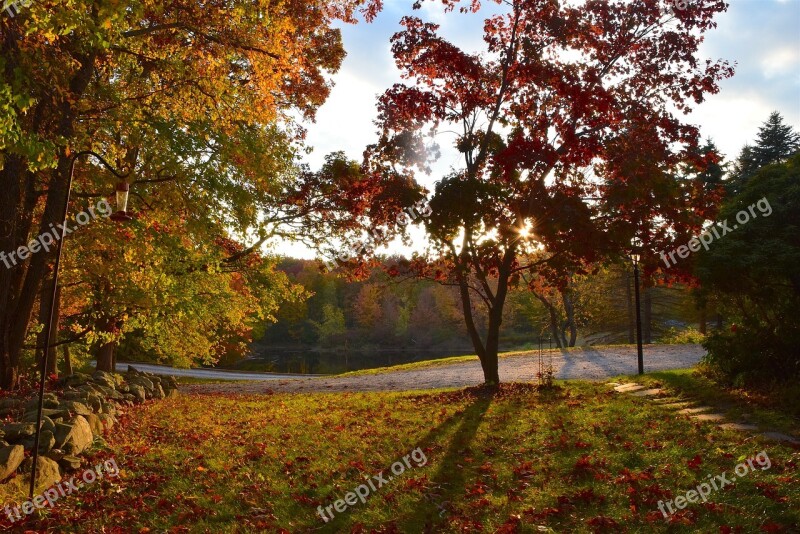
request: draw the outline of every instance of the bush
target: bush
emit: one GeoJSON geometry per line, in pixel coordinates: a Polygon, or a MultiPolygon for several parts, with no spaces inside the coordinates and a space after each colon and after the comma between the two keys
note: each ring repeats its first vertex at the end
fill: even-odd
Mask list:
{"type": "Polygon", "coordinates": [[[787,322],[776,330],[767,328],[763,325],[733,325],[730,331],[711,333],[703,345],[709,351],[703,362],[719,371],[723,380],[735,387],[747,387],[792,380],[800,377],[800,327],[797,323],[787,322]]]}
{"type": "Polygon", "coordinates": [[[697,329],[691,327],[681,330],[674,327],[671,327],[660,337],[659,342],[665,344],[701,344],[706,340],[706,336],[698,331],[697,329]]]}

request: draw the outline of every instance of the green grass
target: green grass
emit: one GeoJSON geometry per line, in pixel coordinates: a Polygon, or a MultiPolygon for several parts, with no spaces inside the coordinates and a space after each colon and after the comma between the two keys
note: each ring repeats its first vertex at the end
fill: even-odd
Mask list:
{"type": "MultiPolygon", "coordinates": [[[[353,371],[336,375],[339,376],[366,376],[398,371],[416,370],[477,361],[477,355],[463,355],[432,360],[428,360],[378,368],[353,371]]],[[[500,359],[538,353],[538,349],[529,349],[527,350],[518,350],[503,352],[498,355],[500,359]]],[[[564,349],[552,349],[553,353],[580,351],[587,347],[573,347],[564,349]]],[[[587,348],[602,350],[602,349],[624,347],[629,345],[598,345],[587,348]]],[[[548,353],[550,349],[544,349],[544,354],[548,353]]]]}
{"type": "MultiPolygon", "coordinates": [[[[479,532],[606,532],[625,529],[629,532],[718,532],[723,524],[749,533],[774,524],[790,530],[800,526],[800,453],[790,447],[699,424],[637,397],[615,394],[605,383],[569,382],[541,392],[528,385],[505,385],[498,392],[481,388],[430,392],[238,396],[215,395],[183,396],[137,408],[122,419],[122,429],[109,438],[110,453],[124,470],[120,479],[101,481],[58,502],[54,511],[23,526],[31,530],[81,531],[132,532],[165,532],[180,524],[178,532],[479,532]],[[658,501],[675,499],[713,475],[732,472],[736,464],[764,450],[769,455],[771,469],[753,471],[728,488],[712,493],[708,503],[691,504],[667,523],[658,509],[658,501]],[[392,465],[419,446],[428,463],[410,468],[326,524],[317,514],[317,506],[330,506],[380,471],[389,476],[392,465]]],[[[689,389],[696,385],[681,373],[659,373],[645,378],[663,384],[670,380],[689,389]]]]}

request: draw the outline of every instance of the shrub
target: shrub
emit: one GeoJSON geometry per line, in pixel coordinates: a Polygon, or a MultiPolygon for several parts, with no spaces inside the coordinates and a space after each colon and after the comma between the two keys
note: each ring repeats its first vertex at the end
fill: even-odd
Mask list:
{"type": "Polygon", "coordinates": [[[698,331],[697,329],[691,327],[681,330],[674,327],[671,327],[660,337],[659,342],[665,344],[701,344],[706,340],[706,336],[698,331]]]}

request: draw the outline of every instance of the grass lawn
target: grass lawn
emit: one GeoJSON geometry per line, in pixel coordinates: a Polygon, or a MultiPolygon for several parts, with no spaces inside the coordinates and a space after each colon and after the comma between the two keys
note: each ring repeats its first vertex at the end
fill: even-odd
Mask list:
{"type": "MultiPolygon", "coordinates": [[[[239,396],[183,396],[134,409],[123,419],[121,431],[109,437],[109,450],[98,452],[98,458],[114,457],[122,470],[120,478],[102,480],[60,500],[48,514],[29,519],[23,526],[33,531],[154,532],[503,532],[791,532],[800,527],[800,450],[691,421],[643,399],[613,393],[605,384],[568,381],[555,390],[540,392],[530,385],[507,385],[494,394],[481,388],[440,392],[239,396]],[[768,455],[770,468],[758,464],[731,485],[709,494],[707,502],[692,503],[665,520],[657,502],[673,500],[717,474],[731,477],[736,466],[763,451],[768,455]],[[327,524],[317,514],[317,506],[331,506],[371,478],[374,482],[365,503],[358,501],[327,524]],[[401,475],[392,475],[393,464],[420,447],[426,462],[412,456],[401,475]],[[381,472],[386,482],[382,488],[375,476],[381,472]]],[[[647,378],[667,386],[669,372],[647,378]]],[[[679,372],[674,380],[689,383],[679,372]]]]}

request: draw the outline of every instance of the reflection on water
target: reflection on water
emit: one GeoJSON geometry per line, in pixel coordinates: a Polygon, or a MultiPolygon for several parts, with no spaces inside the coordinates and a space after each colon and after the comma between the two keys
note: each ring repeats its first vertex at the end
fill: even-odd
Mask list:
{"type": "Polygon", "coordinates": [[[306,350],[277,350],[261,349],[261,353],[238,364],[236,369],[282,373],[305,374],[339,374],[344,372],[383,367],[415,362],[433,360],[449,357],[470,354],[470,351],[384,351],[380,350],[364,352],[348,351],[327,351],[323,352],[306,350]]]}

